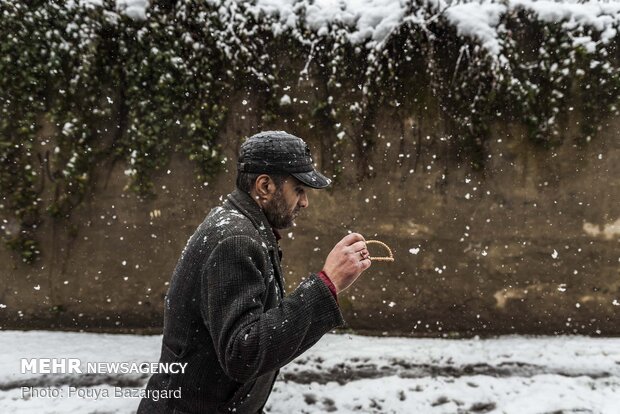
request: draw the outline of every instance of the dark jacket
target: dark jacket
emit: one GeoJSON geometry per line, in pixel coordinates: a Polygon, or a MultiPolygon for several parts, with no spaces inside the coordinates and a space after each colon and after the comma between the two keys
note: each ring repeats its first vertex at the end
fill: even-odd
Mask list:
{"type": "Polygon", "coordinates": [[[257,413],[262,411],[273,386],[278,370],[317,342],[325,333],[344,323],[338,305],[325,283],[315,274],[311,274],[288,296],[284,297],[284,282],[280,262],[281,254],[274,234],[263,212],[249,195],[236,189],[221,206],[213,209],[188,241],[175,268],[165,300],[163,338],[160,362],[188,362],[184,374],[153,374],[147,385],[147,390],[181,390],[181,398],[158,399],[143,398],[138,409],[138,414],[175,413],[257,413]]]}

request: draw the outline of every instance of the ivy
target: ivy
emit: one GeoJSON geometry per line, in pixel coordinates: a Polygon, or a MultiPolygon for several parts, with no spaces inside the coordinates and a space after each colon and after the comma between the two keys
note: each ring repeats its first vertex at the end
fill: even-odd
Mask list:
{"type": "Polygon", "coordinates": [[[149,22],[136,22],[127,16],[116,13],[114,0],[106,0],[102,6],[85,3],[38,1],[28,5],[12,2],[0,2],[0,24],[2,28],[0,69],[2,73],[0,102],[2,114],[0,121],[0,187],[4,196],[0,205],[5,242],[27,262],[34,261],[40,252],[36,238],[36,229],[43,220],[40,202],[45,194],[52,195],[46,211],[54,219],[67,220],[91,188],[96,167],[105,159],[121,159],[127,163],[128,188],[143,196],[154,195],[151,175],[166,165],[172,152],[184,153],[196,166],[196,179],[203,182],[216,173],[221,162],[216,139],[227,110],[220,104],[224,80],[216,75],[224,68],[209,27],[199,18],[181,20],[184,13],[201,16],[212,10],[191,2],[170,12],[152,7],[149,22]]]}
{"type": "Polygon", "coordinates": [[[70,220],[72,212],[90,192],[98,169],[105,161],[123,162],[128,189],[145,198],[155,195],[152,177],[167,167],[172,154],[182,154],[194,164],[196,181],[203,184],[216,174],[223,163],[218,141],[227,113],[226,103],[239,91],[250,92],[257,101],[261,128],[277,124],[282,115],[290,115],[283,95],[313,89],[296,125],[319,131],[322,157],[335,180],[341,175],[343,155],[352,147],[357,163],[357,179],[372,178],[379,134],[376,121],[386,110],[402,120],[424,116],[432,110],[445,127],[443,140],[470,160],[471,168],[484,169],[492,124],[505,120],[526,125],[530,140],[549,148],[563,143],[566,123],[578,116],[583,145],[592,140],[608,115],[617,115],[620,81],[617,58],[618,35],[604,39],[599,27],[543,21],[523,5],[505,9],[495,29],[499,51],[492,52],[478,40],[462,33],[435,2],[416,0],[408,2],[401,22],[380,38],[365,38],[356,31],[356,21],[331,20],[318,30],[305,20],[312,2],[296,3],[294,21],[283,22],[278,14],[259,11],[255,2],[198,2],[187,0],[150,2],[145,21],[125,14],[113,0],[97,2],[59,0],[20,2],[0,0],[0,181],[0,214],[5,242],[27,262],[35,261],[41,251],[35,234],[46,216],[56,220],[70,220]]]}

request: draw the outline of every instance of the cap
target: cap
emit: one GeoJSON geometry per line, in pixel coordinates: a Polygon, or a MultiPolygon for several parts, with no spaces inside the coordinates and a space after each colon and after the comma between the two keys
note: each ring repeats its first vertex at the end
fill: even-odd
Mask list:
{"type": "Polygon", "coordinates": [[[330,185],[332,181],[315,169],[308,145],[300,138],[282,131],[264,131],[249,137],[241,146],[239,154],[238,167],[238,172],[261,173],[269,173],[290,174],[309,187],[320,189],[330,185]]]}

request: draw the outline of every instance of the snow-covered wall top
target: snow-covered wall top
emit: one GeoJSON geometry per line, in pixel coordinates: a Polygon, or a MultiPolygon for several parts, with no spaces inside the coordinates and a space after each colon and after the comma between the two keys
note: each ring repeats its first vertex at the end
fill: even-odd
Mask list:
{"type": "MultiPolygon", "coordinates": [[[[460,34],[474,38],[494,55],[502,55],[502,42],[497,34],[507,30],[501,23],[500,16],[520,10],[531,12],[543,22],[561,22],[566,31],[572,31],[580,27],[591,27],[601,35],[596,41],[590,36],[582,36],[574,38],[575,44],[584,45],[590,51],[599,43],[606,43],[616,35],[620,17],[620,2],[605,0],[458,0],[428,0],[420,1],[394,0],[300,0],[258,0],[251,2],[232,0],[209,0],[210,5],[219,8],[222,20],[229,20],[231,11],[236,10],[241,3],[254,3],[243,5],[258,21],[264,15],[272,18],[271,26],[276,36],[284,31],[304,27],[311,29],[320,36],[329,34],[334,26],[345,26],[348,30],[347,37],[352,44],[365,43],[372,46],[382,42],[399,26],[406,22],[423,25],[443,15],[455,26],[460,34]]],[[[135,19],[147,19],[149,0],[116,0],[118,10],[135,19]]],[[[100,6],[102,0],[83,0],[100,6]]]]}

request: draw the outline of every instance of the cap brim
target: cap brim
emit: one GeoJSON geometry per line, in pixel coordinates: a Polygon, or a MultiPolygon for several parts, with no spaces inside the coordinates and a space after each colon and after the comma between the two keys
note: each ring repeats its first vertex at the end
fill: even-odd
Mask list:
{"type": "Polygon", "coordinates": [[[304,184],[312,188],[318,189],[322,189],[328,187],[333,181],[319,172],[315,170],[312,171],[299,173],[292,173],[290,174],[296,178],[304,184]]]}

